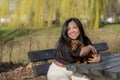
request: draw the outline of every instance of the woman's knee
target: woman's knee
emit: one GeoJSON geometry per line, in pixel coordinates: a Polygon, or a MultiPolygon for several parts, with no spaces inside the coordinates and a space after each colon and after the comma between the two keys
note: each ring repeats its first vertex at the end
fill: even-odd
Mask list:
{"type": "Polygon", "coordinates": [[[71,79],[68,75],[61,73],[56,73],[52,74],[48,74],[47,76],[48,80],[71,80],[71,79]]]}

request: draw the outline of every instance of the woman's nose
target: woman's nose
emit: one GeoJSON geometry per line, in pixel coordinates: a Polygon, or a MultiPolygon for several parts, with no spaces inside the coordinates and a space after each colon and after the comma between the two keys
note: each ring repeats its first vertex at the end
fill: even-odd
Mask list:
{"type": "Polygon", "coordinates": [[[73,33],[74,31],[75,30],[71,29],[70,32],[73,33]]]}

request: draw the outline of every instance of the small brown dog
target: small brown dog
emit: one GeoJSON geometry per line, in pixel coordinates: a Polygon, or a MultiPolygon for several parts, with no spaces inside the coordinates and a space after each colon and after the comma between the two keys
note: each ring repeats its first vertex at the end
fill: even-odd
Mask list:
{"type": "Polygon", "coordinates": [[[72,51],[76,51],[79,47],[80,48],[84,47],[84,45],[81,41],[77,40],[72,40],[71,44],[72,48],[72,51]]]}
{"type": "MultiPolygon", "coordinates": [[[[77,40],[72,40],[71,44],[72,48],[72,52],[73,50],[74,52],[79,48],[85,47],[84,46],[84,45],[81,41],[77,40]]],[[[94,54],[95,55],[97,56],[98,54],[94,52],[90,52],[90,54],[84,57],[83,63],[85,64],[89,64],[88,59],[88,58],[92,58],[94,54]]],[[[78,59],[77,63],[81,63],[80,60],[81,59],[78,59]]]]}

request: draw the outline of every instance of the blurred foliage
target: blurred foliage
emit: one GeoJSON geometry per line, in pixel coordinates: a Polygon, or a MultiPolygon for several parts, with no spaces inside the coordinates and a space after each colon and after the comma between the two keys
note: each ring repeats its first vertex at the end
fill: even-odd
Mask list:
{"type": "Polygon", "coordinates": [[[6,18],[11,19],[5,22],[1,23],[0,24],[1,25],[16,26],[20,27],[35,28],[41,28],[49,26],[54,23],[60,24],[61,25],[67,18],[71,17],[75,17],[79,18],[82,22],[84,26],[94,28],[92,29],[97,29],[99,26],[100,20],[100,16],[104,14],[105,16],[106,7],[109,4],[110,0],[73,0],[75,1],[71,0],[0,0],[0,18],[6,18]]]}

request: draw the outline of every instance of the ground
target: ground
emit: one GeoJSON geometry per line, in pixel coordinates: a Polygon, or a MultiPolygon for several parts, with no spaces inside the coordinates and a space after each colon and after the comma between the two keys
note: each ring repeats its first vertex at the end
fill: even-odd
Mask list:
{"type": "Polygon", "coordinates": [[[32,69],[27,69],[27,66],[30,64],[24,64],[20,63],[16,64],[10,63],[0,63],[0,80],[44,80],[44,77],[43,76],[39,77],[35,78],[37,77],[34,77],[34,75],[32,71],[32,69]]]}
{"type": "MultiPolygon", "coordinates": [[[[10,63],[0,63],[0,80],[46,80],[44,76],[36,77],[34,75],[31,68],[29,67],[31,67],[30,64],[24,64],[20,63],[16,64],[10,63]]],[[[120,80],[120,78],[118,79],[114,79],[103,76],[99,76],[98,78],[98,76],[90,75],[89,79],[90,77],[90,80],[120,80]]]]}

